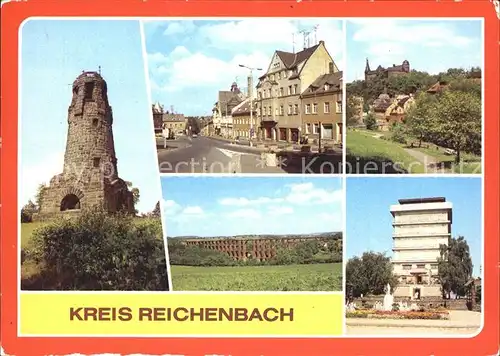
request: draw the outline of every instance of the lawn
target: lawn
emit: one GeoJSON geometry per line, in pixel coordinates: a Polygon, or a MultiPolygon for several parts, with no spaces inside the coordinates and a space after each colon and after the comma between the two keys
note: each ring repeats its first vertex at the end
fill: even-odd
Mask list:
{"type": "Polygon", "coordinates": [[[421,173],[425,172],[423,164],[419,162],[403,149],[401,145],[397,143],[373,137],[364,131],[354,131],[350,130],[347,134],[347,153],[348,157],[347,162],[352,166],[346,172],[359,173],[363,173],[363,165],[368,173],[384,173],[380,170],[386,169],[389,173],[391,169],[395,169],[402,173],[401,168],[410,173],[421,173]],[[360,158],[359,163],[355,159],[360,158]],[[355,165],[360,163],[360,167],[355,165]],[[377,170],[373,169],[377,166],[377,170]]]}
{"type": "MultiPolygon", "coordinates": [[[[461,161],[460,165],[454,166],[454,173],[473,174],[481,174],[481,157],[476,155],[465,153],[461,153],[461,161]]],[[[455,156],[445,154],[443,148],[430,144],[424,144],[428,147],[416,147],[412,149],[420,151],[426,154],[435,158],[441,162],[449,163],[451,165],[455,160],[455,156]]]]}
{"type": "Polygon", "coordinates": [[[191,291],[195,290],[206,291],[342,291],[342,263],[328,264],[287,265],[273,266],[249,266],[227,267],[203,267],[181,266],[171,266],[171,270],[173,290],[180,291],[191,291]]]}

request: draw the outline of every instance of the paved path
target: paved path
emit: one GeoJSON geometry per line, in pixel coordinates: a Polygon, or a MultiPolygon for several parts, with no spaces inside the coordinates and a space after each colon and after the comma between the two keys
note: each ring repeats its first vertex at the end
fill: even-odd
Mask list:
{"type": "Polygon", "coordinates": [[[261,158],[261,151],[253,147],[249,147],[231,144],[227,142],[201,137],[192,138],[184,137],[177,141],[186,141],[184,147],[180,147],[174,150],[168,150],[158,149],[158,160],[161,173],[225,173],[229,174],[234,173],[287,173],[279,167],[266,167],[261,158]]]}
{"type": "Polygon", "coordinates": [[[450,320],[410,320],[380,319],[352,318],[346,319],[346,329],[348,334],[361,334],[365,335],[374,334],[420,334],[424,333],[431,334],[474,334],[480,329],[481,321],[481,313],[472,311],[464,311],[454,310],[450,312],[450,320]]]}
{"type": "Polygon", "coordinates": [[[405,151],[420,162],[425,166],[425,173],[446,173],[446,170],[440,163],[437,159],[420,151],[412,149],[404,148],[405,151]]]}

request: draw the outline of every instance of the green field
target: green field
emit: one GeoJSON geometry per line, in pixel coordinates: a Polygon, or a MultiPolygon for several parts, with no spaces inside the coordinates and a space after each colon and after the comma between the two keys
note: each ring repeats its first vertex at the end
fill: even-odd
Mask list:
{"type": "Polygon", "coordinates": [[[182,291],[305,291],[342,291],[342,263],[329,264],[284,265],[274,266],[248,266],[226,267],[203,267],[181,266],[171,266],[171,270],[173,290],[182,291]]]}
{"type": "MultiPolygon", "coordinates": [[[[423,173],[424,169],[423,164],[419,162],[403,149],[402,145],[386,140],[375,138],[362,131],[359,132],[350,130],[347,134],[347,154],[352,158],[347,161],[353,160],[353,157],[357,157],[362,158],[364,162],[372,162],[379,164],[383,162],[392,163],[396,163],[399,167],[404,169],[410,173],[423,173]]],[[[372,163],[366,168],[372,171],[372,163]]],[[[354,162],[351,172],[357,172],[354,169],[354,162]]]]}

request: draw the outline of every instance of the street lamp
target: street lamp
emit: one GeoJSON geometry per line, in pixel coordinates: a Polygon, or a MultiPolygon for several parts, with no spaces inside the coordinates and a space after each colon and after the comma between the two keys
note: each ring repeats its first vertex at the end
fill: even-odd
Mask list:
{"type": "Polygon", "coordinates": [[[248,85],[248,95],[250,102],[250,134],[249,145],[252,146],[253,130],[254,132],[253,121],[253,72],[254,70],[261,71],[262,69],[263,68],[250,67],[239,63],[239,67],[246,68],[249,70],[248,85]]]}

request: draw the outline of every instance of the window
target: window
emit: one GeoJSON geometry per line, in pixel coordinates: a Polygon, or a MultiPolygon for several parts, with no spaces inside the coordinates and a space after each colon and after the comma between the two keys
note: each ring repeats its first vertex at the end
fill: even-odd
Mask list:
{"type": "Polygon", "coordinates": [[[283,96],[284,94],[283,88],[282,86],[279,90],[279,96],[283,96]]]}
{"type": "Polygon", "coordinates": [[[292,115],[292,105],[289,105],[288,108],[288,115],[292,115]]]}
{"type": "Polygon", "coordinates": [[[274,81],[275,79],[275,77],[273,73],[270,77],[271,81],[274,81]]]}
{"type": "Polygon", "coordinates": [[[289,86],[288,89],[288,95],[291,95],[292,93],[292,86],[289,86]]]}
{"type": "Polygon", "coordinates": [[[93,160],[93,164],[94,168],[99,168],[100,166],[100,158],[94,158],[93,160]]]}
{"type": "Polygon", "coordinates": [[[283,115],[284,113],[284,109],[283,105],[281,105],[279,111],[279,115],[283,115]]]}
{"type": "Polygon", "coordinates": [[[296,94],[298,93],[298,86],[299,85],[295,84],[293,89],[293,93],[296,94]]]}
{"type": "Polygon", "coordinates": [[[287,78],[287,71],[284,71],[283,74],[283,78],[287,78]]]}
{"type": "Polygon", "coordinates": [[[277,73],[278,79],[279,81],[281,78],[281,72],[279,72],[277,73]]]}
{"type": "Polygon", "coordinates": [[[431,269],[437,270],[438,268],[438,264],[431,264],[430,268],[431,266],[431,269]]]}
{"type": "Polygon", "coordinates": [[[313,134],[318,134],[319,130],[319,125],[315,123],[314,125],[313,123],[313,134]]]}
{"type": "Polygon", "coordinates": [[[84,99],[87,100],[92,100],[93,98],[94,82],[89,82],[85,83],[85,95],[84,99]]]}
{"type": "Polygon", "coordinates": [[[336,112],[338,113],[342,113],[342,103],[341,101],[337,101],[336,104],[336,112]]]}
{"type": "Polygon", "coordinates": [[[271,89],[268,89],[268,97],[271,98],[271,89]]]}
{"type": "Polygon", "coordinates": [[[277,116],[279,113],[279,109],[277,108],[275,108],[275,115],[277,116]]]}
{"type": "Polygon", "coordinates": [[[312,107],[312,112],[313,114],[317,114],[317,105],[318,107],[317,103],[314,103],[312,107]]]}
{"type": "Polygon", "coordinates": [[[425,268],[425,264],[417,264],[417,269],[424,269],[425,268]]]}
{"type": "Polygon", "coordinates": [[[403,265],[402,268],[404,270],[411,270],[412,266],[413,265],[403,265]]]}
{"type": "Polygon", "coordinates": [[[306,123],[305,132],[306,134],[310,134],[311,132],[311,125],[309,122],[307,125],[306,123]]]}
{"type": "Polygon", "coordinates": [[[324,86],[324,90],[327,91],[328,91],[330,87],[329,84],[325,84],[324,86]]]}
{"type": "Polygon", "coordinates": [[[272,108],[270,105],[268,108],[268,115],[271,116],[272,114],[272,108]]]}
{"type": "Polygon", "coordinates": [[[295,114],[293,115],[298,114],[299,111],[298,104],[295,104],[294,107],[293,114],[295,114]]]}
{"type": "Polygon", "coordinates": [[[330,62],[329,65],[329,73],[334,73],[334,69],[333,62],[330,62]]]}
{"type": "Polygon", "coordinates": [[[305,114],[310,114],[311,105],[310,104],[306,104],[305,107],[305,114]]]}
{"type": "Polygon", "coordinates": [[[262,99],[262,93],[260,90],[258,93],[258,99],[262,99]]]}
{"type": "Polygon", "coordinates": [[[329,102],[325,102],[324,105],[324,113],[329,113],[330,111],[330,104],[329,102]]]}
{"type": "Polygon", "coordinates": [[[98,125],[98,121],[100,121],[96,118],[95,117],[92,121],[92,125],[95,127],[99,126],[98,125]]]}

